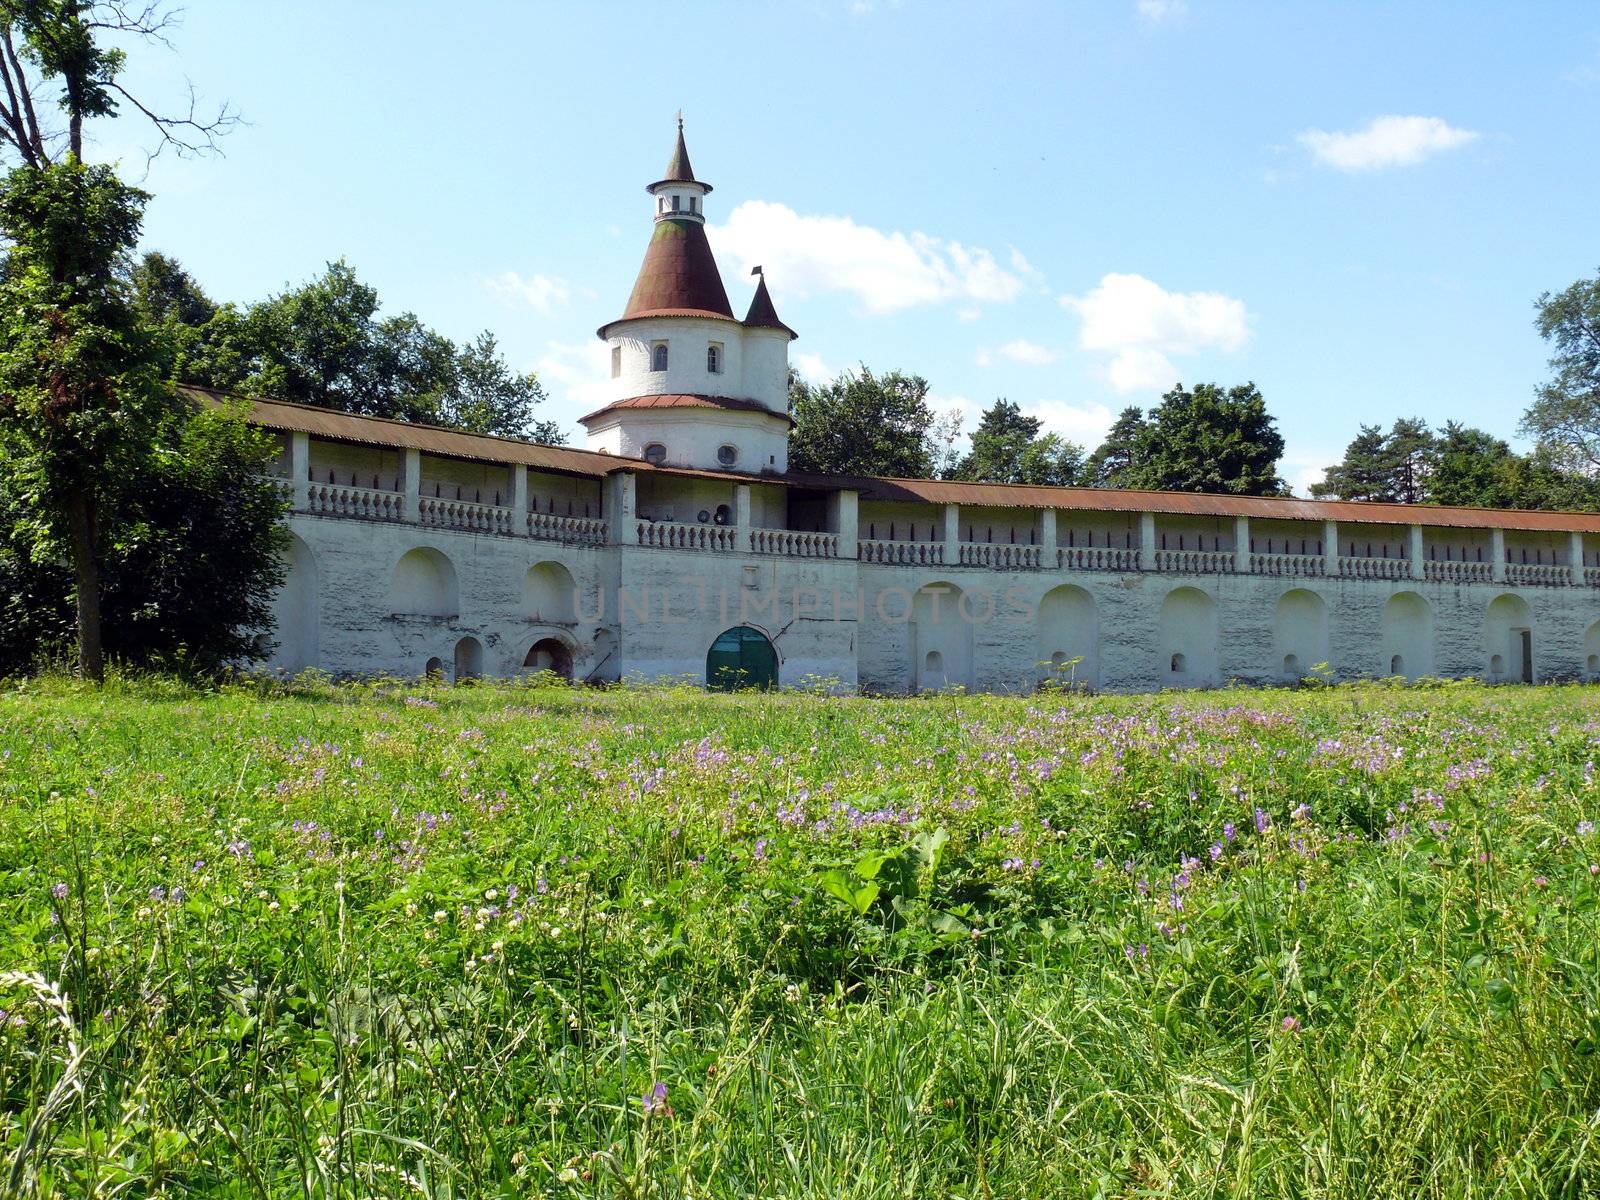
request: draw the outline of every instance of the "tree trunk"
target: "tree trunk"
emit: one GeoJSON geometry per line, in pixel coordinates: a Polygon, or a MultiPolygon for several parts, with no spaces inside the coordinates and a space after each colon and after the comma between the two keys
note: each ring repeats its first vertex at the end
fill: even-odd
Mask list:
{"type": "Polygon", "coordinates": [[[74,489],[67,502],[77,609],[79,674],[93,683],[103,682],[104,666],[100,608],[100,567],[96,552],[96,516],[94,499],[86,488],[74,489]]]}

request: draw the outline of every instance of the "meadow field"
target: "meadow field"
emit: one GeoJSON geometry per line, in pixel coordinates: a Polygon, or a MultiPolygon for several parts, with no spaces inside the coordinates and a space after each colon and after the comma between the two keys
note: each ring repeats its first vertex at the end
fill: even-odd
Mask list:
{"type": "Polygon", "coordinates": [[[416,685],[197,688],[156,679],[85,690],[63,681],[8,685],[0,711],[0,1196],[99,1197],[1580,1197],[1600,1195],[1600,690],[1362,686],[1130,697],[860,699],[800,694],[716,696],[685,689],[416,685]]]}

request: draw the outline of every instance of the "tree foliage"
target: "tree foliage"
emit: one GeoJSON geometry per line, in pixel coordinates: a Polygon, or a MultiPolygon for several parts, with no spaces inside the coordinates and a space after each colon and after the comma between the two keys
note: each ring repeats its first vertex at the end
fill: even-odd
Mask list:
{"type": "Polygon", "coordinates": [[[1434,431],[1420,418],[1398,419],[1386,434],[1377,426],[1362,426],[1340,462],[1327,469],[1324,480],[1310,488],[1314,496],[1355,500],[1476,507],[1586,510],[1600,507],[1600,482],[1567,469],[1559,457],[1540,447],[1528,455],[1518,454],[1502,437],[1456,422],[1447,422],[1442,430],[1434,431]]]}
{"type": "Polygon", "coordinates": [[[954,432],[939,421],[927,400],[929,385],[925,379],[895,371],[876,376],[865,364],[856,372],[846,371],[827,384],[811,385],[790,372],[790,410],[795,423],[789,442],[790,469],[804,473],[922,478],[934,478],[954,432]]]}
{"type": "Polygon", "coordinates": [[[1086,464],[1087,477],[1094,486],[1247,495],[1282,495],[1288,490],[1276,472],[1284,443],[1258,389],[1251,382],[1224,390],[1219,384],[1203,383],[1190,390],[1178,385],[1146,414],[1136,407],[1125,409],[1103,443],[1086,464]]]}
{"type": "Polygon", "coordinates": [[[1536,328],[1555,349],[1550,361],[1551,378],[1538,388],[1534,402],[1525,412],[1521,431],[1535,439],[1552,464],[1564,471],[1600,478],[1600,272],[1593,278],[1576,281],[1560,293],[1541,295],[1536,304],[1536,328]]]}
{"type": "Polygon", "coordinates": [[[474,432],[560,444],[563,439],[559,426],[536,415],[547,397],[536,375],[512,370],[488,331],[460,346],[423,323],[413,312],[381,316],[379,294],[344,261],[330,262],[321,276],[244,308],[216,304],[174,260],[154,253],[143,256],[130,275],[144,313],[166,330],[176,348],[175,376],[182,382],[244,395],[277,398],[359,414],[448,426],[474,432]]]}
{"type": "Polygon", "coordinates": [[[961,480],[1054,486],[1075,486],[1081,483],[1084,472],[1084,453],[1082,448],[1055,435],[1042,433],[1043,423],[1041,419],[1024,415],[1016,404],[1001,397],[984,412],[971,438],[971,450],[954,464],[946,477],[961,480]]]}

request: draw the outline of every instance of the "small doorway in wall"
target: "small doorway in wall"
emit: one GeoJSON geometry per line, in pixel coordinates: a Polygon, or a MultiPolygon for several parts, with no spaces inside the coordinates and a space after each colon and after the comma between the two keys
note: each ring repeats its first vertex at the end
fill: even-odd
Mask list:
{"type": "Polygon", "coordinates": [[[454,653],[455,681],[460,682],[480,677],[483,669],[483,648],[476,638],[464,637],[457,643],[454,653]]]}
{"type": "Polygon", "coordinates": [[[938,691],[948,686],[948,681],[943,654],[937,650],[930,650],[924,656],[919,687],[919,691],[938,691]]]}
{"type": "Polygon", "coordinates": [[[561,678],[570,680],[572,673],[572,656],[565,644],[558,639],[546,638],[534,643],[526,655],[523,666],[529,672],[552,672],[561,678]]]}
{"type": "Polygon", "coordinates": [[[1518,648],[1520,661],[1518,665],[1518,675],[1522,682],[1529,684],[1534,682],[1532,642],[1531,630],[1526,629],[1513,630],[1514,645],[1518,648]]]}
{"type": "Polygon", "coordinates": [[[1169,664],[1170,673],[1175,676],[1182,675],[1185,671],[1187,667],[1187,662],[1186,657],[1182,652],[1172,653],[1169,664]]]}
{"type": "Polygon", "coordinates": [[[747,687],[768,690],[776,687],[778,682],[778,662],[775,648],[763,633],[749,626],[736,626],[725,631],[716,638],[707,654],[706,671],[706,686],[711,690],[732,691],[747,687]]]}
{"type": "Polygon", "coordinates": [[[443,678],[444,670],[444,664],[441,658],[434,656],[427,660],[424,671],[425,677],[431,681],[438,681],[443,678]]]}
{"type": "Polygon", "coordinates": [[[1295,680],[1301,677],[1300,663],[1297,655],[1292,653],[1285,656],[1283,660],[1283,674],[1286,679],[1295,680]]]}
{"type": "Polygon", "coordinates": [[[1403,655],[1396,654],[1391,657],[1389,669],[1390,676],[1403,676],[1405,673],[1405,667],[1403,655]]]}

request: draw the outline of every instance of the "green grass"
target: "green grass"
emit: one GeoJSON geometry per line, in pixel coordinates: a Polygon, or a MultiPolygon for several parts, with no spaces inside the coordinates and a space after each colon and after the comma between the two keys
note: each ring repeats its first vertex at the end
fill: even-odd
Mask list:
{"type": "Polygon", "coordinates": [[[1600,694],[1593,689],[1354,688],[1126,698],[943,698],[901,701],[636,689],[349,687],[201,691],[152,680],[88,691],[45,681],[0,696],[0,1196],[1519,1197],[1600,1195],[1600,835],[1600,694]]]}

